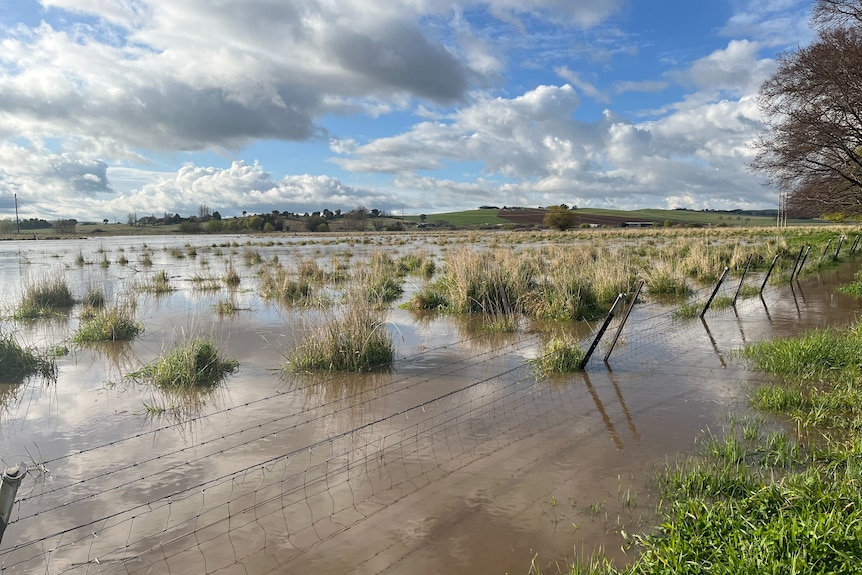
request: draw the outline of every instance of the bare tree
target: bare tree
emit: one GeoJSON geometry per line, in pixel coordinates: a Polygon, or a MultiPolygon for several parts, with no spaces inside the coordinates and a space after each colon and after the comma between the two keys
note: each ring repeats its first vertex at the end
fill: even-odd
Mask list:
{"type": "Polygon", "coordinates": [[[816,0],[812,22],[819,32],[816,41],[810,45],[779,56],[777,71],[762,85],[758,100],[767,128],[755,144],[757,153],[751,168],[764,174],[783,191],[788,193],[789,205],[798,211],[820,214],[839,212],[846,214],[862,213],[862,4],[846,0],[816,0]]]}

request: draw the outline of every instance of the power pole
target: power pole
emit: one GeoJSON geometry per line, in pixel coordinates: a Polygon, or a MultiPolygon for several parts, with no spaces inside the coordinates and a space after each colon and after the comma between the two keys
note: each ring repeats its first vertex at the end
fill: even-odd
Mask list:
{"type": "Polygon", "coordinates": [[[18,211],[17,193],[14,194],[15,205],[16,217],[16,222],[17,232],[20,236],[20,221],[18,211]]]}

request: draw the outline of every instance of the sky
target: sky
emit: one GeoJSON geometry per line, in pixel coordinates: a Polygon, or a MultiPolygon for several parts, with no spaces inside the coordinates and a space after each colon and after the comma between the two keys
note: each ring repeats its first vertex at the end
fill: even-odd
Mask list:
{"type": "Polygon", "coordinates": [[[763,128],[756,98],[760,84],[775,70],[777,55],[811,42],[810,1],[782,0],[223,0],[0,0],[0,219],[14,219],[16,194],[21,218],[127,221],[129,216],[196,215],[203,205],[225,217],[276,210],[298,213],[364,207],[394,214],[427,214],[492,206],[729,209],[777,208],[777,192],[749,169],[753,142],[763,128]]]}

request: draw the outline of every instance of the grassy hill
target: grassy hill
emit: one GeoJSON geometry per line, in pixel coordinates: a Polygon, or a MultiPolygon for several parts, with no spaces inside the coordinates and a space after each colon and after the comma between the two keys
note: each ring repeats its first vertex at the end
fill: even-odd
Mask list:
{"type": "MultiPolygon", "coordinates": [[[[687,210],[648,209],[630,210],[622,210],[591,208],[579,208],[574,210],[578,217],[578,224],[600,224],[604,226],[615,226],[624,221],[652,221],[658,226],[663,226],[667,221],[672,225],[714,225],[737,226],[769,226],[775,224],[775,216],[767,215],[755,215],[742,212],[706,212],[687,210]]],[[[448,224],[454,227],[487,227],[522,224],[527,225],[541,225],[545,210],[534,208],[522,208],[506,210],[482,209],[425,215],[427,224],[448,224]],[[502,212],[506,217],[499,217],[502,212]]],[[[813,224],[814,220],[792,220],[787,223],[804,224],[813,224]]],[[[420,216],[404,216],[406,221],[420,222],[420,216]]]]}

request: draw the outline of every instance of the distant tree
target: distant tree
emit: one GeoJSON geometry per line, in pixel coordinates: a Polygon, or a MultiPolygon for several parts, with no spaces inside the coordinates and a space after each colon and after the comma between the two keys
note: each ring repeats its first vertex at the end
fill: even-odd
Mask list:
{"type": "Polygon", "coordinates": [[[422,223],[426,222],[427,217],[426,214],[422,213],[424,214],[420,214],[419,218],[422,223]]]}
{"type": "Polygon", "coordinates": [[[190,218],[180,223],[180,228],[179,228],[182,233],[187,233],[191,234],[200,233],[202,230],[202,224],[194,218],[194,220],[190,218]]]}
{"type": "Polygon", "coordinates": [[[328,231],[328,225],[326,225],[326,220],[322,216],[319,215],[315,216],[310,216],[307,218],[305,223],[307,228],[310,232],[324,231],[328,231]],[[324,226],[326,226],[326,230],[320,229],[324,226]]]}
{"type": "Polygon", "coordinates": [[[355,209],[351,211],[348,215],[349,220],[355,223],[355,229],[360,230],[360,231],[365,229],[368,216],[368,211],[365,207],[360,205],[355,209]]]}
{"type": "Polygon", "coordinates": [[[54,222],[53,227],[54,230],[59,233],[70,234],[75,232],[76,226],[78,222],[74,219],[59,219],[54,222]]]}
{"type": "Polygon", "coordinates": [[[109,219],[105,218],[103,220],[103,224],[106,225],[109,223],[109,219]]]}
{"type": "Polygon", "coordinates": [[[210,220],[212,216],[212,212],[208,206],[204,204],[200,204],[198,211],[198,219],[202,222],[206,222],[210,220]]]}
{"type": "Polygon", "coordinates": [[[222,218],[221,214],[217,211],[214,211],[212,214],[212,220],[221,220],[222,218]]]}
{"type": "Polygon", "coordinates": [[[134,213],[128,213],[127,216],[127,224],[131,226],[136,226],[137,224],[137,215],[134,213]]]}
{"type": "Polygon", "coordinates": [[[543,221],[544,225],[563,231],[576,225],[577,215],[561,205],[557,206],[549,206],[546,211],[543,221]]]}

